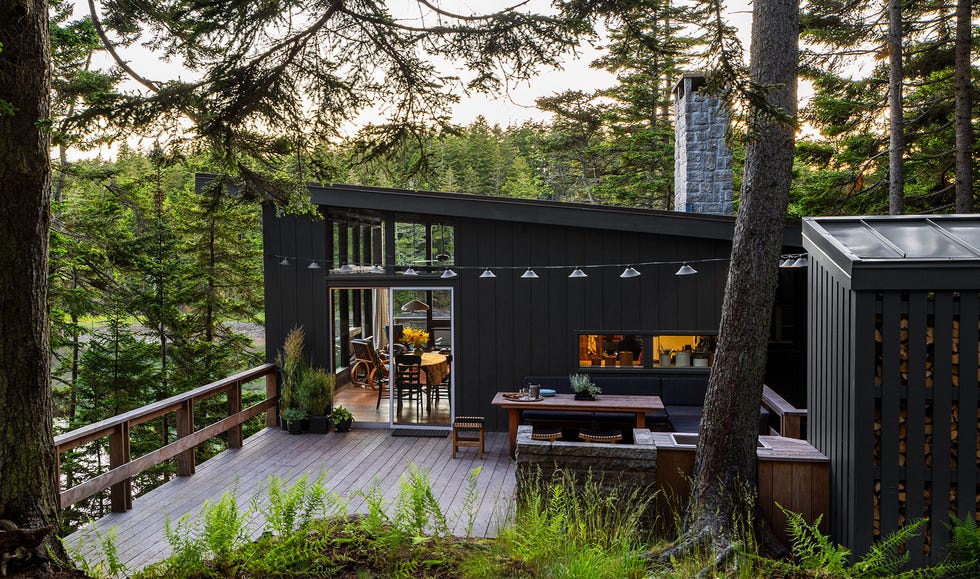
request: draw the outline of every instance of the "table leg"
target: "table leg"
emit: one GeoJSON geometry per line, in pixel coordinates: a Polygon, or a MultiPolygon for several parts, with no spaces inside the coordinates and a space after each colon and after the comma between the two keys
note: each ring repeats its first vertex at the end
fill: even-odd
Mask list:
{"type": "Polygon", "coordinates": [[[639,429],[645,428],[645,412],[636,412],[636,428],[641,428],[639,429]]]}
{"type": "Polygon", "coordinates": [[[516,458],[517,436],[517,432],[519,423],[520,413],[520,409],[509,409],[509,428],[508,432],[509,440],[509,454],[511,458],[516,458]]]}

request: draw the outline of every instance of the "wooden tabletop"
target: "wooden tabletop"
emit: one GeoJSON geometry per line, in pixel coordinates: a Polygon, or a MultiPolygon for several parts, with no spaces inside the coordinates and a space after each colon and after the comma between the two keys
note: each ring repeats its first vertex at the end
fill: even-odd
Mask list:
{"type": "Polygon", "coordinates": [[[622,412],[646,412],[665,409],[660,396],[626,395],[598,395],[597,400],[574,400],[574,395],[570,394],[559,393],[552,397],[545,397],[539,401],[529,401],[509,400],[503,397],[503,392],[497,392],[491,403],[506,409],[510,408],[518,409],[568,410],[622,412]]]}
{"type": "Polygon", "coordinates": [[[426,352],[421,355],[421,365],[424,366],[439,364],[443,363],[447,361],[447,356],[438,353],[432,352],[426,352]]]}

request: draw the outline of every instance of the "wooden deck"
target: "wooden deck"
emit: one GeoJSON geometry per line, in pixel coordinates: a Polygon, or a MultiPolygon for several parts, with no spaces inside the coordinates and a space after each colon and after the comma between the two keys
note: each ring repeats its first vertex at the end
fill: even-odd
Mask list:
{"type": "MultiPolygon", "coordinates": [[[[237,488],[238,503],[243,509],[271,475],[278,475],[288,485],[307,472],[312,479],[327,471],[326,485],[329,490],[350,499],[350,512],[365,512],[364,500],[354,496],[357,491],[368,491],[376,480],[385,499],[390,501],[397,495],[402,475],[412,463],[428,472],[434,492],[456,535],[466,534],[466,516],[455,517],[460,511],[468,473],[479,466],[484,467],[478,478],[478,515],[472,532],[474,536],[492,537],[512,504],[516,482],[515,463],[507,458],[507,438],[505,433],[487,433],[487,452],[481,461],[475,449],[461,449],[457,459],[451,459],[451,438],[392,437],[387,429],[355,429],[345,434],[291,436],[279,429],[266,429],[247,439],[241,449],[226,451],[198,466],[195,475],[176,479],[134,500],[133,509],[125,513],[113,513],[92,524],[104,533],[114,526],[118,531],[116,542],[120,558],[131,572],[167,557],[170,550],[163,533],[166,515],[175,521],[186,513],[198,514],[205,500],[215,501],[231,488],[237,488]]],[[[101,554],[84,544],[82,552],[93,562],[101,558],[101,554]]],[[[65,538],[70,545],[78,545],[85,529],[65,538]]],[[[258,536],[262,521],[255,521],[253,532],[258,536]]]]}

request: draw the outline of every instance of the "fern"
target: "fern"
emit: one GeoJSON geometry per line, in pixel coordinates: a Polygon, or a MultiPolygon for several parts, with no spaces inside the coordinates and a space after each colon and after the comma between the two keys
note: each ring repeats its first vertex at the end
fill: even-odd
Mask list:
{"type": "Polygon", "coordinates": [[[819,531],[820,516],[812,523],[808,523],[800,514],[789,511],[777,504],[778,508],[786,515],[792,550],[796,563],[766,559],[747,553],[747,557],[756,562],[758,566],[767,570],[796,576],[823,577],[835,577],[859,579],[874,577],[934,577],[957,576],[963,573],[963,564],[944,563],[931,567],[912,570],[901,570],[910,558],[909,552],[903,552],[903,547],[920,532],[926,523],[926,519],[919,519],[911,522],[873,544],[865,555],[850,565],[848,558],[851,551],[843,546],[835,544],[825,535],[819,531]]]}
{"type": "Polygon", "coordinates": [[[970,566],[974,569],[980,570],[980,525],[971,517],[961,521],[952,516],[948,526],[950,530],[950,540],[948,548],[951,561],[970,566]]]}

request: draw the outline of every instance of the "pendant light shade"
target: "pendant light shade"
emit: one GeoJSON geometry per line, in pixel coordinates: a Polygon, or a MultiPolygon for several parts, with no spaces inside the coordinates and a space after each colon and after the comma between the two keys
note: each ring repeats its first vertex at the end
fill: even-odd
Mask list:
{"type": "Polygon", "coordinates": [[[384,274],[385,272],[384,268],[381,266],[376,264],[371,268],[370,273],[375,274],[384,274]]]}
{"type": "Polygon", "coordinates": [[[794,258],[790,257],[786,257],[782,262],[781,260],[779,267],[782,268],[787,268],[792,267],[796,260],[794,258]]]}
{"type": "Polygon", "coordinates": [[[640,272],[631,266],[627,266],[627,267],[620,275],[621,278],[631,278],[640,276],[641,274],[640,272]]]}
{"type": "Polygon", "coordinates": [[[342,264],[338,271],[342,274],[349,274],[353,271],[351,267],[346,263],[342,264]]]}
{"type": "Polygon", "coordinates": [[[697,274],[697,270],[685,263],[675,274],[676,275],[681,276],[697,274]]]}
{"type": "Polygon", "coordinates": [[[418,274],[412,267],[408,267],[403,273],[403,275],[410,276],[417,276],[418,274]]]}
{"type": "Polygon", "coordinates": [[[446,268],[440,277],[443,279],[449,279],[457,277],[457,275],[452,269],[446,268]]]}
{"type": "Polygon", "coordinates": [[[283,257],[282,261],[279,262],[279,265],[284,266],[289,266],[290,264],[290,262],[288,258],[287,257],[283,257]]]}
{"type": "Polygon", "coordinates": [[[568,278],[587,278],[588,276],[583,270],[577,267],[569,274],[568,278]]]}
{"type": "Polygon", "coordinates": [[[537,279],[540,277],[530,268],[528,268],[520,277],[523,279],[537,279]]]}
{"type": "Polygon", "coordinates": [[[311,262],[311,264],[306,268],[309,269],[321,269],[321,266],[315,260],[311,262]]]}
{"type": "Polygon", "coordinates": [[[497,277],[488,267],[479,277],[484,279],[489,278],[495,278],[497,277]]]}
{"type": "Polygon", "coordinates": [[[405,304],[401,307],[401,311],[406,312],[416,312],[427,311],[431,308],[429,305],[417,299],[413,299],[405,304]]]}
{"type": "Polygon", "coordinates": [[[806,255],[802,255],[794,262],[792,267],[797,268],[802,268],[808,266],[808,260],[806,255]]]}

